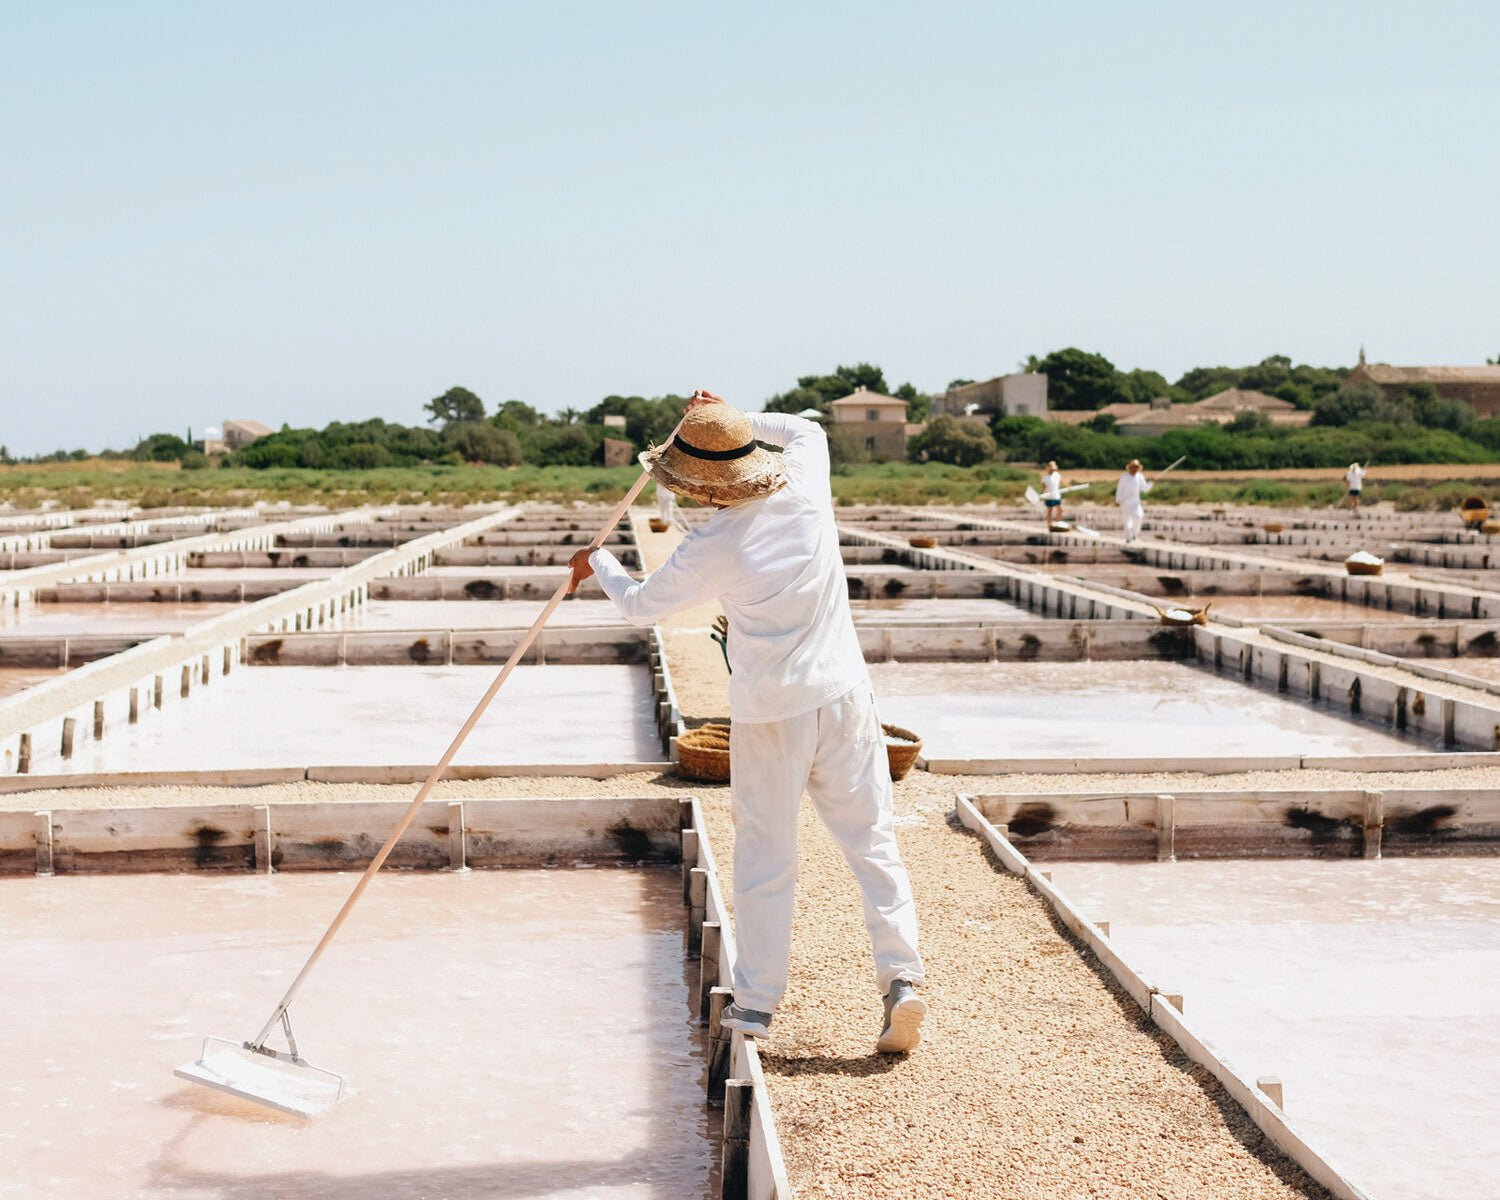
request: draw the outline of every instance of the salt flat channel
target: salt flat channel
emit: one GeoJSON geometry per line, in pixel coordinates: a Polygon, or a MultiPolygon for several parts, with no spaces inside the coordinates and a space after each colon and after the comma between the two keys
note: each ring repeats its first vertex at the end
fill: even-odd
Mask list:
{"type": "Polygon", "coordinates": [[[1377,1200],[1500,1197],[1500,858],[1402,858],[1367,861],[1231,861],[1123,864],[1048,862],[1054,881],[1089,919],[1108,920],[1114,946],[1161,986],[1185,995],[1184,1013],[1221,1053],[1252,1079],[1269,1073],[1283,1080],[1285,1112],[1377,1200]]]}
{"type": "MultiPolygon", "coordinates": [[[[138,725],[113,724],[103,741],[80,737],[72,759],[62,760],[50,745],[34,763],[33,771],[78,773],[228,769],[321,765],[426,765],[435,763],[499,671],[493,666],[244,667],[195,689],[185,702],[171,695],[161,710],[146,708],[138,725]]],[[[661,761],[662,752],[655,726],[650,678],[645,667],[618,665],[517,667],[456,757],[456,764],[604,763],[661,761]]]]}
{"type": "Polygon", "coordinates": [[[1064,663],[876,663],[870,668],[883,720],[920,733],[926,757],[944,759],[1067,757],[1147,757],[1411,753],[1435,748],[1182,663],[1156,661],[1064,663]]]}
{"type": "Polygon", "coordinates": [[[15,606],[0,605],[0,631],[29,636],[71,636],[83,634],[109,634],[143,632],[158,633],[183,632],[198,622],[230,611],[239,606],[233,603],[200,602],[174,603],[164,602],[122,603],[28,602],[15,606]]]}
{"type": "Polygon", "coordinates": [[[519,1197],[576,1200],[706,1196],[714,1152],[704,1105],[702,1036],[687,1007],[684,911],[676,868],[383,874],[373,883],[294,1001],[293,1019],[301,1050],[311,1062],[344,1073],[354,1094],[317,1121],[304,1122],[177,1079],[172,1068],[197,1057],[204,1034],[253,1038],[354,883],[354,875],[317,873],[264,876],[145,875],[0,880],[0,936],[6,945],[5,1028],[16,1052],[0,1083],[0,1196],[9,1199],[296,1197],[300,1200],[519,1197]]]}

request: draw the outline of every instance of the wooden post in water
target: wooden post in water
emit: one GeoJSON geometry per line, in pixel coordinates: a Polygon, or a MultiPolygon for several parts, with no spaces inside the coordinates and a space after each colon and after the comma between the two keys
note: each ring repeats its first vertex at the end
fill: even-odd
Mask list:
{"type": "Polygon", "coordinates": [[[753,1083],[747,1079],[731,1079],[725,1084],[722,1155],[721,1160],[721,1200],[749,1200],[749,1155],[750,1131],[753,1108],[753,1083]]]}
{"type": "Polygon", "coordinates": [[[716,987],[709,992],[709,1028],[710,1044],[707,1077],[707,1103],[715,1108],[723,1104],[724,1083],[728,1080],[731,1067],[732,1030],[722,1028],[721,1021],[723,1009],[733,998],[732,988],[716,987]]]}
{"type": "Polygon", "coordinates": [[[701,928],[700,965],[700,977],[695,1006],[700,1024],[707,1024],[709,1019],[709,1001],[711,992],[719,985],[722,927],[718,921],[704,921],[701,928]]]}

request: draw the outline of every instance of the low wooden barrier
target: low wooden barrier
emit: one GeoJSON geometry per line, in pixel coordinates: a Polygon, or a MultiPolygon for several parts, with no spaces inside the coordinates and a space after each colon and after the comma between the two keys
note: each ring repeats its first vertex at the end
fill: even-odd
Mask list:
{"type": "Polygon", "coordinates": [[[1156,861],[1221,858],[1365,858],[1443,855],[1493,855],[1500,852],[1500,792],[1433,788],[1309,789],[1230,789],[1172,793],[1001,793],[971,797],[975,807],[1033,861],[1156,861]]]}
{"type": "Polygon", "coordinates": [[[1106,927],[1086,919],[1062,891],[1053,885],[1047,872],[1037,870],[1007,836],[983,815],[969,797],[960,796],[957,807],[960,824],[981,836],[1005,870],[1023,877],[1030,888],[1046,901],[1063,925],[1086,946],[1143,1012],[1184,1050],[1187,1055],[1213,1075],[1273,1144],[1340,1200],[1370,1200],[1368,1193],[1314,1146],[1280,1108],[1279,1095],[1262,1088],[1228,1062],[1183,1015],[1183,996],[1165,991],[1132,964],[1112,945],[1106,927]]]}
{"type": "Polygon", "coordinates": [[[700,1021],[709,1028],[708,1103],[724,1107],[721,1188],[722,1200],[793,1200],[755,1040],[720,1026],[719,1017],[732,996],[731,984],[735,957],[731,917],[722,895],[708,833],[698,799],[681,800],[681,853],[684,901],[689,910],[689,955],[698,959],[700,965],[696,1004],[700,1021]]]}
{"type": "MultiPolygon", "coordinates": [[[[0,874],[62,874],[221,871],[357,870],[367,866],[405,809],[405,802],[242,804],[0,812],[0,874]]],[[[426,804],[392,851],[388,867],[425,870],[473,867],[563,866],[579,863],[675,864],[681,851],[682,811],[675,797],[433,800],[426,804]]]]}

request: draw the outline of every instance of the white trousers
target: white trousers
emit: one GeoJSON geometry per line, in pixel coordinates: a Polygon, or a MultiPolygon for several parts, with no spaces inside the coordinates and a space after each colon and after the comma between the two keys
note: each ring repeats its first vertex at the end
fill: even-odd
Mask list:
{"type": "Polygon", "coordinates": [[[883,995],[896,978],[922,983],[925,971],[917,950],[917,925],[911,885],[900,858],[893,830],[890,769],[871,687],[865,684],[814,711],[781,722],[731,724],[732,810],[735,826],[734,871],[734,921],[737,955],[733,981],[736,1004],[754,1010],[773,1013],[787,985],[797,867],[798,813],[804,789],[847,861],[862,891],[864,915],[875,960],[877,986],[883,995]]]}
{"type": "Polygon", "coordinates": [[[1138,504],[1122,506],[1123,518],[1123,531],[1126,541],[1132,540],[1139,535],[1143,521],[1144,515],[1143,505],[1138,504]]]}

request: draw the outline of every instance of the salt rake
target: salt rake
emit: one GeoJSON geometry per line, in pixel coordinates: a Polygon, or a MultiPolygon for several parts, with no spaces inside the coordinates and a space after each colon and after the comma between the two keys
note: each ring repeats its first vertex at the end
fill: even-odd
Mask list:
{"type": "MultiPolygon", "coordinates": [[[[313,1065],[300,1055],[292,1029],[289,1010],[292,999],[366,888],[412,821],[491,701],[569,591],[571,572],[528,630],[417,793],[404,815],[364,872],[257,1037],[245,1042],[210,1036],[205,1038],[199,1059],[174,1069],[175,1076],[292,1115],[310,1118],[323,1114],[349,1094],[343,1075],[313,1065]],[[280,1024],[288,1047],[283,1051],[267,1046],[267,1040],[280,1024]]],[[[598,549],[646,484],[650,475],[644,471],[588,546],[591,551],[598,549]]]]}

